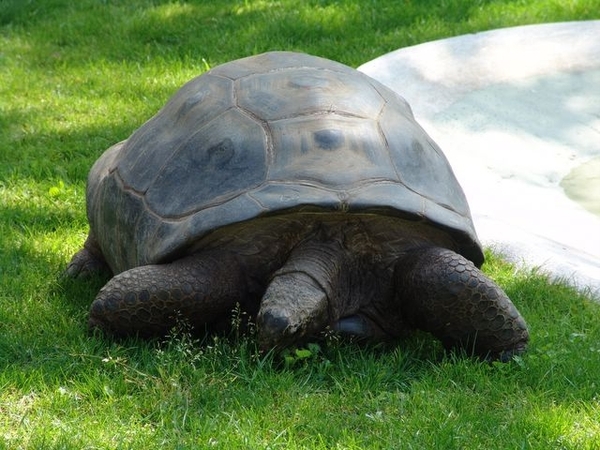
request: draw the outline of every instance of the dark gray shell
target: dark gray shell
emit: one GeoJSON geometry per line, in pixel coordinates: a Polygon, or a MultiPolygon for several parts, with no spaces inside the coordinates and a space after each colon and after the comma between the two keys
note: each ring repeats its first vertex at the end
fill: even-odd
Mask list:
{"type": "Polygon", "coordinates": [[[219,66],[185,84],[158,113],[126,140],[110,148],[96,163],[90,172],[87,197],[90,224],[113,270],[119,272],[136,266],[168,260],[182,253],[205,234],[217,228],[262,216],[295,210],[340,211],[348,213],[377,213],[428,222],[447,230],[459,244],[461,253],[479,265],[483,259],[464,194],[441,150],[415,121],[406,101],[373,79],[345,65],[309,55],[286,52],[273,52],[238,60],[219,66]]]}

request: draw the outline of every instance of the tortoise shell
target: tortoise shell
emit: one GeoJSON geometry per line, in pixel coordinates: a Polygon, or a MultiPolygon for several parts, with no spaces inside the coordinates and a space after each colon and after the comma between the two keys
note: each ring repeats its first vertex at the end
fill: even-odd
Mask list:
{"type": "Polygon", "coordinates": [[[429,224],[447,231],[457,243],[458,251],[479,266],[483,258],[465,196],[441,150],[416,122],[406,101],[388,88],[364,74],[345,65],[322,58],[291,52],[271,52],[234,61],[218,66],[185,84],[160,111],[126,140],[113,146],[96,162],[89,175],[87,195],[88,215],[91,227],[113,272],[118,273],[133,267],[172,260],[185,252],[208,233],[219,228],[265,216],[286,214],[291,211],[334,212],[345,214],[381,214],[429,224]]]}

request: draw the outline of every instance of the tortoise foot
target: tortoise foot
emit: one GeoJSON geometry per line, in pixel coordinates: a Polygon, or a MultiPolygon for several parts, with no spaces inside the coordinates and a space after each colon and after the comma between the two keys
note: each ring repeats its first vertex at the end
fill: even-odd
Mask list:
{"type": "Polygon", "coordinates": [[[398,262],[395,270],[397,299],[406,318],[414,327],[430,332],[442,341],[446,348],[460,348],[479,357],[506,360],[525,351],[529,338],[527,325],[516,308],[501,288],[485,275],[467,259],[451,250],[434,247],[411,251],[398,262]]]}
{"type": "Polygon", "coordinates": [[[224,255],[203,255],[184,258],[169,264],[140,266],[121,273],[114,277],[102,288],[91,306],[88,325],[92,329],[98,329],[107,334],[119,337],[131,336],[150,337],[165,335],[180,321],[184,321],[194,329],[204,329],[207,325],[218,323],[229,315],[238,304],[242,304],[246,299],[246,286],[242,277],[243,271],[236,267],[235,258],[224,255]]]}

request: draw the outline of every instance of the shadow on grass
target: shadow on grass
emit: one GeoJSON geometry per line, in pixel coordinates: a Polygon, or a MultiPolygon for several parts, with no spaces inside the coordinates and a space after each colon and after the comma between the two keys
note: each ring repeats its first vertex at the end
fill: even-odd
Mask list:
{"type": "Polygon", "coordinates": [[[10,0],[5,2],[0,15],[0,24],[9,27],[27,43],[25,59],[32,67],[43,66],[54,60],[61,64],[89,64],[90,60],[129,61],[143,62],[150,58],[207,60],[212,63],[222,63],[226,60],[275,49],[315,51],[326,57],[357,65],[371,58],[400,47],[453,34],[470,31],[469,18],[479,13],[482,8],[498,2],[493,0],[439,2],[430,0],[417,2],[387,2],[368,4],[361,0],[296,2],[284,1],[284,5],[266,2],[240,2],[236,0],[175,2],[168,0],[150,2],[139,0],[117,5],[92,1],[69,2],[65,0],[35,1],[10,0]]]}
{"type": "MultiPolygon", "coordinates": [[[[93,126],[80,126],[75,130],[62,131],[32,130],[25,133],[19,132],[3,138],[5,147],[0,150],[0,181],[6,187],[8,183],[13,186],[19,185],[50,184],[60,180],[66,183],[85,182],[90,168],[97,158],[113,144],[126,137],[143,123],[125,119],[118,123],[93,126]]],[[[5,115],[4,120],[11,127],[17,129],[43,120],[41,116],[45,113],[39,111],[40,117],[31,112],[25,118],[22,114],[5,115]]]]}

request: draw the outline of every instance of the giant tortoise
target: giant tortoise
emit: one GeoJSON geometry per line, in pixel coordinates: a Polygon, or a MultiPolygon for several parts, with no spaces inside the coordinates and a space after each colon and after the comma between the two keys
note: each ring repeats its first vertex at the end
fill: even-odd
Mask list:
{"type": "Polygon", "coordinates": [[[89,326],[115,336],[160,336],[182,319],[201,332],[227,324],[234,307],[243,309],[255,320],[262,348],[280,348],[311,339],[327,329],[367,339],[395,338],[414,328],[430,332],[448,348],[460,347],[475,355],[506,359],[525,350],[529,336],[525,322],[505,292],[479,270],[484,258],[464,194],[441,150],[416,122],[406,101],[385,86],[350,67],[322,58],[291,52],[271,52],[222,64],[185,84],[156,115],[123,142],[110,147],[90,169],[86,198],[90,232],[83,248],[73,256],[66,272],[75,277],[107,267],[113,276],[98,294],[91,307],[89,326]]]}

